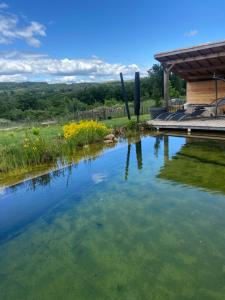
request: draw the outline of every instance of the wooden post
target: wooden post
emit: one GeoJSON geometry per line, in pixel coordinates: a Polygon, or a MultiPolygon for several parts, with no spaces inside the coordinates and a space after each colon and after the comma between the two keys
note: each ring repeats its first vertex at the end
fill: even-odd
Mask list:
{"type": "Polygon", "coordinates": [[[127,114],[129,120],[131,119],[130,114],[128,103],[128,97],[126,92],[123,78],[123,74],[121,72],[120,74],[121,84],[123,99],[124,97],[125,106],[127,114]]]}
{"type": "Polygon", "coordinates": [[[217,103],[218,95],[218,84],[216,76],[215,77],[215,84],[216,98],[216,110],[215,115],[217,118],[218,108],[218,101],[217,103]]]}
{"type": "Polygon", "coordinates": [[[164,100],[167,111],[168,111],[169,107],[169,72],[167,68],[165,66],[164,68],[164,100]]]}

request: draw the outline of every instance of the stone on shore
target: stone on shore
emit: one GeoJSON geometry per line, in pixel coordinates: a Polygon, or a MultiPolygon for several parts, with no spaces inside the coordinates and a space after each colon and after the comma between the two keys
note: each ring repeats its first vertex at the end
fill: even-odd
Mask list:
{"type": "Polygon", "coordinates": [[[109,144],[114,143],[114,140],[104,140],[104,143],[109,144]]]}
{"type": "Polygon", "coordinates": [[[115,139],[115,135],[113,134],[107,134],[109,135],[105,136],[106,137],[103,139],[108,140],[114,141],[115,139]]]}

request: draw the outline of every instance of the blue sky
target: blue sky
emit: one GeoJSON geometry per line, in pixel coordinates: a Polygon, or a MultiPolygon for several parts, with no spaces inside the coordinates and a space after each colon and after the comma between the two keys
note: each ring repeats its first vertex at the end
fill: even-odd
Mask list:
{"type": "Polygon", "coordinates": [[[214,1],[181,1],[173,0],[169,1],[133,0],[66,0],[62,1],[44,0],[35,1],[21,0],[8,0],[0,3],[0,81],[22,81],[29,80],[55,82],[71,82],[113,80],[118,78],[118,73],[122,70],[127,78],[131,78],[136,70],[140,70],[142,74],[146,75],[146,71],[154,62],[153,57],[154,53],[193,45],[225,39],[225,1],[220,0],[214,1]]]}

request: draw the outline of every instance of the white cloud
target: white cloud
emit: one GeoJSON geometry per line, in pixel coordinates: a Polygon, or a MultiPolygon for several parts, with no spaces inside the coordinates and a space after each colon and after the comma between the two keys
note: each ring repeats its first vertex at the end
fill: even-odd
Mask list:
{"type": "Polygon", "coordinates": [[[7,9],[8,7],[8,5],[4,2],[0,2],[0,9],[7,9]]]}
{"type": "Polygon", "coordinates": [[[196,30],[190,30],[189,32],[185,33],[185,36],[188,37],[192,37],[198,35],[199,31],[198,33],[198,30],[194,29],[196,30]]]}
{"type": "Polygon", "coordinates": [[[15,75],[0,75],[0,82],[23,82],[28,81],[28,77],[18,74],[13,74],[15,75]]]}
{"type": "Polygon", "coordinates": [[[89,78],[90,80],[95,81],[96,79],[97,78],[93,75],[90,75],[89,78]]]}
{"type": "Polygon", "coordinates": [[[107,175],[102,173],[96,173],[92,175],[92,181],[96,184],[97,184],[107,181],[107,175]]]}
{"type": "Polygon", "coordinates": [[[0,188],[0,194],[1,196],[5,195],[6,191],[6,189],[1,187],[0,188]]]}
{"type": "MultiPolygon", "coordinates": [[[[23,18],[19,18],[18,16],[14,14],[10,14],[5,12],[1,12],[0,15],[0,44],[10,44],[16,41],[17,40],[23,40],[29,45],[33,47],[40,47],[41,43],[40,41],[40,37],[42,37],[46,36],[46,31],[45,26],[35,21],[29,22],[25,24],[23,18]]],[[[4,3],[0,3],[0,8],[3,7],[4,3]]]]}
{"type": "Polygon", "coordinates": [[[75,76],[59,76],[55,77],[47,79],[47,82],[50,83],[66,83],[70,84],[71,83],[75,83],[79,81],[79,79],[75,76]]]}
{"type": "MultiPolygon", "coordinates": [[[[47,55],[36,53],[26,53],[14,51],[9,52],[0,52],[0,81],[11,81],[15,82],[28,81],[45,81],[51,83],[65,83],[84,82],[105,81],[118,80],[120,71],[124,74],[125,79],[129,79],[133,78],[136,71],[139,71],[147,73],[145,69],[141,69],[135,64],[126,65],[121,63],[109,63],[94,55],[88,59],[62,58],[54,58],[47,55]]],[[[17,40],[20,40],[25,42],[32,47],[40,47],[41,43],[40,37],[46,37],[46,29],[44,25],[34,21],[29,22],[26,16],[12,14],[2,9],[7,9],[8,5],[4,2],[0,2],[0,44],[11,44],[17,40]]]]}
{"type": "Polygon", "coordinates": [[[17,74],[27,76],[33,80],[37,77],[49,82],[64,82],[68,83],[86,81],[105,81],[119,79],[119,73],[122,71],[126,79],[134,78],[134,72],[138,71],[145,72],[146,70],[140,68],[135,64],[126,65],[117,63],[109,63],[97,58],[84,59],[54,58],[45,55],[34,53],[2,52],[4,53],[0,53],[0,75],[13,75],[17,74]]]}

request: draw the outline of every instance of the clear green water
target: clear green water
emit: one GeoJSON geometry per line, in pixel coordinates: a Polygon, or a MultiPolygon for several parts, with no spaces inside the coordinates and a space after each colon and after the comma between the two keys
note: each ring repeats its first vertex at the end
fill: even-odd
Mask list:
{"type": "Polygon", "coordinates": [[[115,148],[107,151],[100,157],[39,178],[0,192],[0,299],[40,299],[117,300],[121,299],[136,300],[160,300],[181,300],[185,299],[204,300],[225,300],[225,146],[224,142],[188,139],[176,137],[144,137],[140,142],[129,145],[122,143],[115,148]]]}

